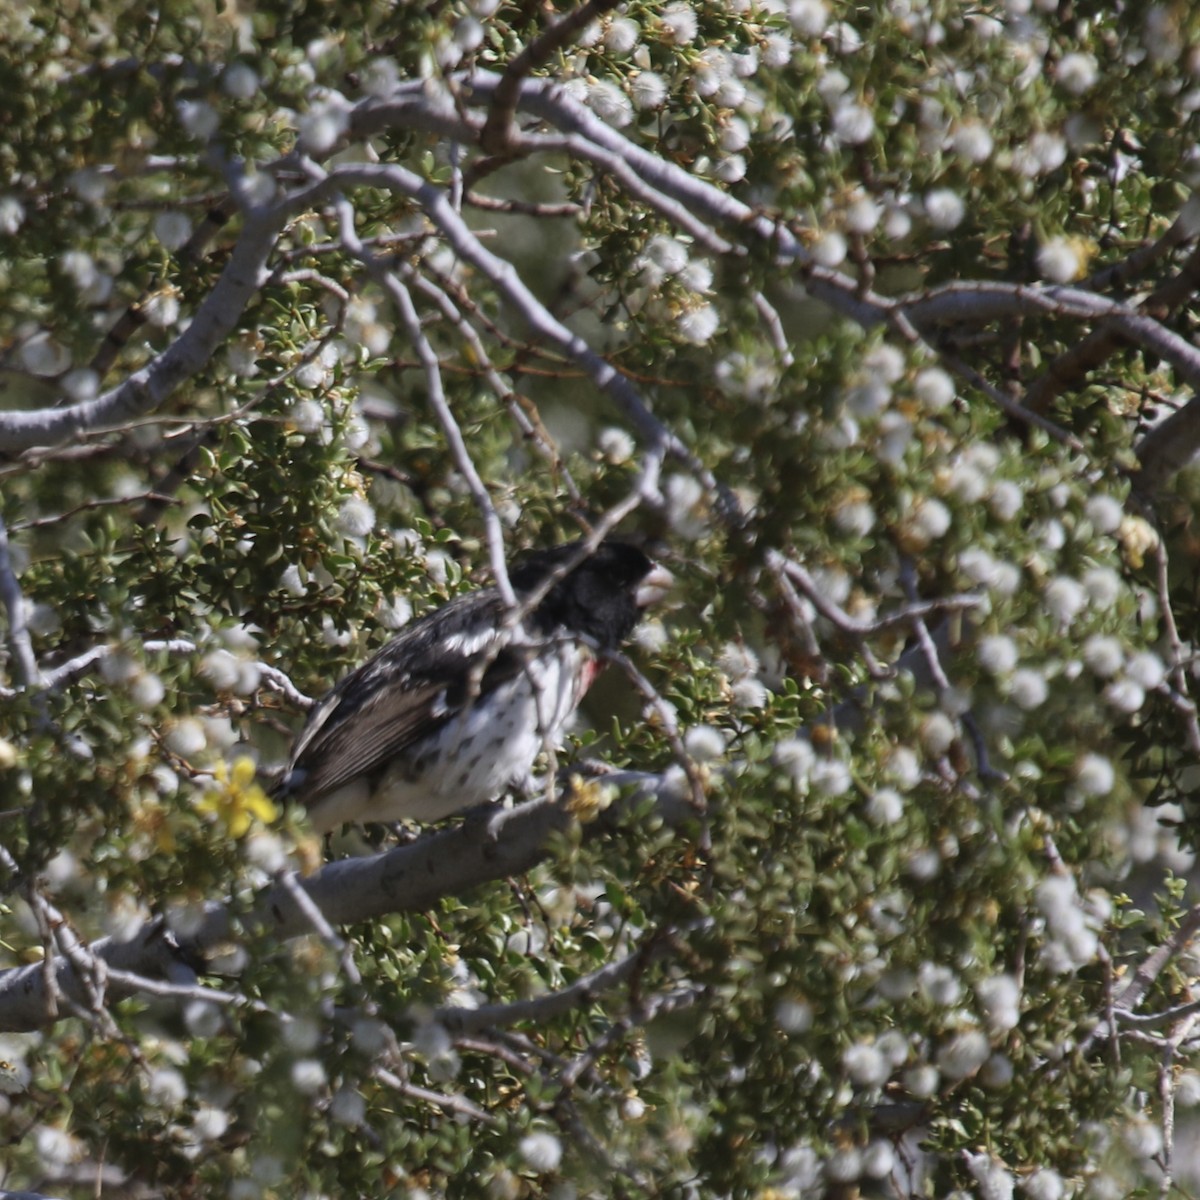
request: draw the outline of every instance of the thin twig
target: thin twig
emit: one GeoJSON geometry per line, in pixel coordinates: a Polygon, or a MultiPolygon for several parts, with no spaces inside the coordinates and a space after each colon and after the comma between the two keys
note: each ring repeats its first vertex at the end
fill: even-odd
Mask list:
{"type": "MultiPolygon", "coordinates": [[[[396,274],[363,245],[354,228],[354,212],[348,201],[340,197],[335,203],[341,237],[348,251],[363,264],[388,295],[406,328],[424,370],[428,402],[441,428],[455,464],[465,481],[483,522],[494,583],[506,607],[516,608],[517,600],[508,576],[506,551],[502,526],[489,492],[473,462],[461,430],[447,400],[442,382],[439,359],[425,334],[410,292],[396,274]]],[[[314,163],[313,172],[322,172],[314,163]]]]}
{"type": "Polygon", "coordinates": [[[479,1122],[490,1125],[498,1124],[496,1119],[463,1096],[436,1092],[408,1082],[385,1067],[376,1065],[371,1072],[372,1076],[384,1085],[409,1098],[420,1101],[448,1112],[462,1115],[479,1122]]]}

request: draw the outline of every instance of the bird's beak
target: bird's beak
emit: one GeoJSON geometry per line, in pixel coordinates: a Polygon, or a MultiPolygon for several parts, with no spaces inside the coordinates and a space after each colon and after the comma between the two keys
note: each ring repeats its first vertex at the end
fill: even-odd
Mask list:
{"type": "Polygon", "coordinates": [[[655,563],[651,570],[642,580],[638,586],[635,597],[638,609],[644,609],[659,605],[667,596],[675,584],[675,577],[670,571],[655,563]]]}

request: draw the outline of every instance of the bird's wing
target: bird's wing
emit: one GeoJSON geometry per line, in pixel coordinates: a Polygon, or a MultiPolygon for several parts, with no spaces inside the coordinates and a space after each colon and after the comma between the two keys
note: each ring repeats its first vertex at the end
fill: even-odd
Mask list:
{"type": "Polygon", "coordinates": [[[522,655],[508,647],[495,654],[500,639],[504,609],[495,592],[489,589],[454,601],[412,625],[344,679],[317,704],[297,740],[280,790],[309,803],[382,765],[451,719],[470,698],[471,668],[487,663],[479,688],[480,697],[521,669],[522,655]]]}

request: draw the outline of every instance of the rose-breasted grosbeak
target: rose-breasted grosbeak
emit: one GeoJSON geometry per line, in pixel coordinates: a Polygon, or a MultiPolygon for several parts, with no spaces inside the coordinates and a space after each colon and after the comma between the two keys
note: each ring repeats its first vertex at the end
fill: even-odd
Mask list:
{"type": "MultiPolygon", "coordinates": [[[[495,587],[456,598],[414,623],[338,684],[315,706],[295,744],[277,795],[304,803],[318,832],[328,831],[346,822],[385,822],[407,817],[428,822],[500,797],[509,787],[526,785],[539,752],[559,746],[569,719],[603,665],[598,656],[617,647],[637,623],[641,609],[664,598],[673,577],[632,545],[606,541],[574,568],[558,579],[515,627],[506,628],[507,609],[495,587]]],[[[578,543],[527,554],[508,573],[519,603],[580,554],[578,543]]]]}

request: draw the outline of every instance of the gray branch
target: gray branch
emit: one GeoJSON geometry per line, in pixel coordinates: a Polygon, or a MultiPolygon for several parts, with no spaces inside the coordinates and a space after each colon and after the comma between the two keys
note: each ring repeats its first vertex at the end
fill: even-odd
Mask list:
{"type": "Polygon", "coordinates": [[[33,447],[55,444],[82,432],[113,426],[156,409],[185,381],[201,370],[234,327],[257,288],[280,227],[280,220],[273,214],[249,216],[217,282],[200,305],[185,331],[145,366],[131,373],[122,383],[91,400],[56,407],[0,413],[0,453],[15,455],[33,447]]]}
{"type": "MultiPolygon", "coordinates": [[[[330,926],[353,925],[392,913],[429,910],[443,896],[460,896],[485,883],[526,872],[546,858],[548,839],[573,823],[570,804],[539,797],[509,809],[500,808],[379,855],[334,861],[298,885],[330,926]]],[[[288,885],[276,884],[265,890],[240,928],[226,904],[211,902],[198,929],[181,949],[159,919],[149,923],[127,942],[104,937],[82,951],[108,968],[108,1003],[137,992],[137,977],[173,979],[186,958],[199,958],[241,935],[288,939],[313,930],[308,904],[300,905],[288,885]]],[[[48,978],[59,995],[86,1005],[92,979],[84,979],[70,960],[60,954],[52,964],[37,963],[0,973],[0,1031],[27,1031],[54,1023],[48,978]]],[[[659,777],[618,772],[606,777],[606,782],[637,784],[637,796],[655,794],[663,821],[677,826],[691,815],[691,808],[668,790],[659,777]]],[[[618,803],[587,827],[589,832],[605,830],[627,805],[618,803]]]]}

